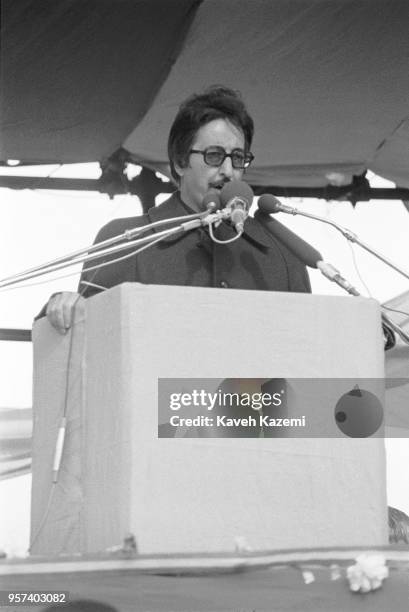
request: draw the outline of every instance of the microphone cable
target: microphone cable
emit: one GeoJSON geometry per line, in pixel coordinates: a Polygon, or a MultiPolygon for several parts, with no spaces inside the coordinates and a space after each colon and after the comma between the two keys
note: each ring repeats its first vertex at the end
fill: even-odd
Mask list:
{"type": "Polygon", "coordinates": [[[69,390],[71,381],[71,368],[73,345],[75,324],[73,325],[76,307],[81,295],[79,294],[75,301],[71,312],[70,333],[67,356],[64,394],[63,413],[60,420],[54,452],[52,470],[52,479],[51,486],[45,510],[37,528],[30,540],[28,551],[30,554],[44,527],[50,511],[56,488],[58,481],[59,472],[63,455],[67,427],[68,407],[69,390]]]}
{"type": "Polygon", "coordinates": [[[235,241],[241,237],[243,233],[243,230],[242,230],[230,239],[224,240],[220,240],[215,237],[213,232],[213,228],[212,224],[209,224],[209,234],[213,242],[220,244],[227,244],[231,243],[235,241]]]}

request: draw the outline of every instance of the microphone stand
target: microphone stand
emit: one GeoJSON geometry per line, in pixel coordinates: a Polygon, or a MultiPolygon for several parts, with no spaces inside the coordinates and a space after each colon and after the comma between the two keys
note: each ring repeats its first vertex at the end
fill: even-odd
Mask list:
{"type": "MultiPolygon", "coordinates": [[[[409,279],[409,273],[360,239],[357,235],[347,228],[344,227],[329,219],[300,210],[296,208],[285,205],[280,202],[277,206],[277,211],[293,215],[299,215],[326,223],[341,232],[344,237],[351,242],[357,244],[370,253],[385,263],[406,278],[409,279]]],[[[399,325],[394,322],[382,311],[382,320],[396,332],[405,343],[409,344],[409,336],[399,325]]],[[[354,293],[341,284],[333,277],[334,282],[336,282],[350,293],[354,295],[362,295],[358,292],[354,293]]]]}
{"type": "Polygon", "coordinates": [[[74,265],[87,262],[128,249],[133,246],[137,246],[148,243],[158,242],[166,238],[181,232],[186,232],[204,225],[210,225],[231,217],[232,210],[225,208],[214,213],[204,212],[182,217],[164,220],[138,228],[132,229],[101,243],[86,248],[69,255],[63,256],[51,262],[39,266],[18,274],[12,277],[8,277],[0,280],[0,289],[6,287],[55,271],[74,265]],[[137,239],[130,239],[130,236],[149,230],[159,224],[171,223],[179,219],[188,219],[177,226],[154,234],[137,239]],[[106,248],[100,248],[110,244],[125,240],[127,241],[120,244],[115,244],[106,248]]]}
{"type": "Polygon", "coordinates": [[[383,255],[378,251],[360,239],[357,235],[347,228],[344,227],[329,219],[300,210],[296,208],[287,206],[280,203],[277,207],[277,211],[284,212],[288,214],[295,215],[299,214],[299,215],[323,222],[332,226],[336,229],[341,232],[344,237],[351,242],[357,244],[362,248],[376,257],[409,280],[409,272],[399,266],[383,255]]]}
{"type": "MultiPolygon", "coordinates": [[[[340,274],[331,264],[322,261],[317,263],[317,267],[325,277],[334,282],[350,294],[357,297],[363,297],[361,293],[344,278],[340,274]]],[[[402,340],[407,344],[409,344],[409,335],[404,330],[382,311],[381,312],[381,318],[384,325],[388,326],[399,335],[402,340]]]]}
{"type": "MultiPolygon", "coordinates": [[[[278,222],[274,221],[274,225],[272,225],[273,220],[270,214],[259,209],[256,213],[255,216],[263,225],[271,235],[280,241],[281,239],[308,267],[318,268],[323,275],[330,280],[336,283],[344,290],[354,296],[361,296],[357,289],[346,280],[334,266],[322,260],[322,255],[307,243],[278,222]],[[294,243],[291,248],[289,241],[294,243]],[[283,235],[283,229],[286,229],[283,235]]],[[[395,323],[382,311],[381,316],[384,328],[385,336],[385,327],[394,330],[401,338],[405,342],[409,344],[409,336],[399,325],[395,323]]],[[[274,212],[285,212],[293,215],[300,213],[297,209],[281,204],[277,199],[274,203],[274,212]]],[[[332,225],[337,225],[332,222],[320,217],[307,213],[301,213],[308,217],[327,222],[332,225]]]]}
{"type": "Polygon", "coordinates": [[[3,282],[23,277],[22,280],[27,280],[26,275],[42,270],[46,273],[53,270],[48,270],[48,268],[57,264],[65,262],[73,261],[78,257],[84,254],[90,254],[109,246],[125,240],[131,241],[134,237],[151,229],[176,222],[182,219],[186,221],[193,219],[200,218],[207,214],[202,212],[186,216],[167,219],[162,220],[136,228],[124,231],[124,233],[84,248],[78,250],[40,265],[23,271],[7,277],[0,279],[0,287],[3,282]]]}

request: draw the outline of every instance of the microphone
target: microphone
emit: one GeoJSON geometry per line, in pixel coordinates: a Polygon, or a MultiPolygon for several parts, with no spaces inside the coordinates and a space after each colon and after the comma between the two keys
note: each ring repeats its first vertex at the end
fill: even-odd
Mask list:
{"type": "Polygon", "coordinates": [[[330,280],[336,283],[349,293],[356,296],[360,295],[358,291],[344,278],[336,268],[329,263],[324,261],[321,253],[285,226],[271,217],[265,211],[274,207],[276,198],[265,193],[265,196],[261,196],[259,201],[263,198],[262,204],[264,211],[259,208],[255,214],[255,218],[275,237],[283,244],[297,257],[307,266],[314,269],[318,268],[323,275],[330,280]]]}
{"type": "MultiPolygon", "coordinates": [[[[263,194],[258,201],[258,209],[255,214],[255,218],[260,222],[306,265],[313,268],[318,268],[325,277],[336,283],[350,294],[356,296],[360,296],[358,290],[349,283],[345,278],[341,276],[340,272],[329,263],[322,260],[322,255],[306,242],[285,226],[269,216],[278,212],[283,212],[295,215],[299,213],[306,216],[322,221],[327,221],[324,219],[307,213],[303,213],[292,207],[282,204],[277,198],[270,194],[263,194]]],[[[382,314],[382,325],[385,341],[385,350],[392,348],[396,343],[394,331],[409,345],[409,336],[383,312],[382,314]]],[[[351,236],[355,236],[350,231],[340,227],[333,223],[330,223],[342,232],[348,239],[352,240],[351,236]]],[[[356,239],[359,245],[361,243],[356,239]]]]}
{"type": "Polygon", "coordinates": [[[258,202],[258,206],[261,211],[266,214],[274,214],[278,212],[285,212],[291,214],[298,214],[298,209],[282,204],[276,197],[271,194],[266,194],[260,195],[258,202]]]}
{"type": "Polygon", "coordinates": [[[207,210],[210,213],[212,213],[219,209],[220,209],[221,203],[220,195],[218,190],[212,187],[205,195],[202,201],[202,208],[207,210]]]}
{"type": "Polygon", "coordinates": [[[232,223],[238,233],[242,233],[244,228],[244,223],[249,213],[249,211],[254,195],[252,190],[246,182],[238,180],[232,180],[223,187],[220,193],[221,204],[231,212],[230,217],[232,223]]]}
{"type": "MultiPolygon", "coordinates": [[[[259,208],[255,214],[255,218],[271,233],[277,238],[295,255],[306,265],[312,268],[317,268],[317,262],[323,260],[322,256],[317,250],[280,222],[270,217],[264,204],[263,211],[260,206],[260,200],[266,196],[261,196],[259,200],[259,208]]],[[[272,199],[277,200],[272,195],[272,199]]]]}
{"type": "Polygon", "coordinates": [[[299,215],[325,223],[335,228],[349,241],[356,244],[373,255],[406,278],[409,279],[409,270],[406,270],[392,261],[381,253],[363,241],[353,232],[347,228],[343,227],[334,221],[330,219],[306,212],[293,207],[282,204],[279,200],[270,194],[263,194],[259,199],[259,206],[262,211],[267,214],[281,212],[294,215],[299,215]]]}

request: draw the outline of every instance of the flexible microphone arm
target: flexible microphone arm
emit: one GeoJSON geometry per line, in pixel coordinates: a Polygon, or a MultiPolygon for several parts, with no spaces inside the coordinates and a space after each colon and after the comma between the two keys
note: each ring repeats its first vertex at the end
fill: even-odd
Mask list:
{"type": "Polygon", "coordinates": [[[300,210],[294,207],[291,207],[283,204],[275,198],[275,210],[271,210],[270,212],[283,212],[287,214],[296,215],[298,214],[305,217],[317,220],[330,225],[342,233],[345,238],[351,242],[357,244],[362,248],[376,257],[409,280],[409,273],[405,269],[393,262],[378,251],[360,239],[357,235],[347,228],[344,227],[329,219],[300,210]]]}
{"type": "Polygon", "coordinates": [[[28,274],[42,270],[47,273],[55,268],[47,269],[54,266],[59,263],[71,261],[77,264],[76,258],[82,255],[90,254],[101,250],[104,248],[126,240],[131,241],[138,235],[155,228],[174,223],[182,220],[187,221],[193,219],[205,217],[208,213],[212,213],[220,208],[220,196],[217,190],[211,188],[203,198],[202,205],[206,210],[194,214],[164,219],[135,228],[127,230],[121,234],[110,238],[87,247],[83,248],[40,265],[1,279],[0,283],[22,277],[26,280],[28,274]]]}
{"type": "Polygon", "coordinates": [[[183,219],[186,221],[192,219],[200,218],[207,214],[207,211],[186,216],[165,219],[149,224],[140,227],[127,230],[121,234],[117,235],[93,245],[83,248],[39,265],[8,277],[5,277],[0,280],[0,284],[6,281],[13,280],[18,278],[22,280],[27,280],[27,275],[36,272],[43,270],[45,274],[54,270],[54,266],[59,263],[68,262],[79,263],[75,260],[82,255],[96,253],[104,248],[126,240],[131,241],[138,235],[157,227],[165,225],[179,221],[183,219]]]}
{"type": "MultiPolygon", "coordinates": [[[[330,280],[337,283],[341,287],[350,294],[354,296],[362,297],[362,294],[343,277],[340,274],[332,265],[325,262],[321,261],[316,263],[317,265],[323,275],[330,280]]],[[[409,335],[397,324],[382,311],[381,312],[381,316],[382,322],[396,332],[405,343],[409,344],[409,335]]]]}
{"type": "Polygon", "coordinates": [[[321,253],[300,237],[284,225],[266,213],[267,205],[264,209],[260,208],[255,212],[255,218],[266,228],[269,233],[281,242],[297,257],[307,266],[311,268],[318,269],[328,279],[336,283],[346,291],[352,295],[359,296],[358,290],[349,283],[332,264],[324,261],[321,253]]]}
{"type": "MultiPolygon", "coordinates": [[[[317,262],[317,267],[325,277],[332,281],[337,283],[337,284],[351,295],[359,297],[363,297],[362,294],[343,277],[341,275],[338,270],[328,263],[323,261],[317,262]]],[[[405,343],[409,344],[409,335],[397,324],[382,311],[381,312],[381,316],[382,322],[396,332],[405,343]]]]}
{"type": "Polygon", "coordinates": [[[156,225],[154,224],[149,225],[133,230],[129,230],[123,234],[98,244],[105,246],[107,242],[122,240],[127,239],[127,242],[122,242],[106,248],[99,248],[96,252],[88,253],[95,250],[91,247],[86,249],[82,249],[75,258],[71,255],[62,257],[50,263],[41,265],[33,269],[5,279],[0,279],[0,289],[9,286],[74,265],[87,262],[137,246],[152,242],[156,243],[163,239],[181,232],[186,232],[204,225],[210,225],[231,217],[232,211],[229,209],[223,209],[213,213],[203,212],[192,215],[166,220],[168,223],[173,222],[177,219],[186,219],[188,220],[175,227],[137,239],[132,240],[127,237],[131,232],[140,233],[140,230],[145,231],[156,225]]]}
{"type": "MultiPolygon", "coordinates": [[[[276,238],[281,241],[306,265],[313,268],[318,268],[325,277],[339,285],[344,290],[354,296],[361,296],[360,292],[345,279],[336,268],[327,262],[323,261],[322,255],[314,248],[285,226],[271,217],[268,213],[268,206],[271,210],[276,205],[272,201],[273,195],[270,202],[264,201],[265,205],[258,209],[255,214],[255,218],[276,238]]],[[[382,321],[397,333],[403,341],[409,344],[409,336],[400,326],[395,323],[383,312],[381,312],[382,321]]],[[[277,203],[279,202],[274,198],[277,203]]]]}

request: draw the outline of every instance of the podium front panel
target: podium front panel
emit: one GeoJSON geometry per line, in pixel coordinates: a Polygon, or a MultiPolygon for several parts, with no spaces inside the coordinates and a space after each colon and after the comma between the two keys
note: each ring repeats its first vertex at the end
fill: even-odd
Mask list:
{"type": "Polygon", "coordinates": [[[384,363],[379,307],[373,299],[235,290],[124,284],[87,300],[85,312],[78,315],[69,337],[60,337],[45,320],[37,322],[34,329],[35,370],[32,534],[37,534],[32,552],[46,554],[101,551],[120,545],[127,533],[134,534],[140,553],[226,552],[242,546],[254,550],[312,547],[384,545],[387,541],[387,517],[384,439],[378,438],[359,439],[341,435],[330,438],[158,438],[158,379],[303,378],[342,379],[354,378],[383,379],[384,363]],[[57,429],[65,405],[68,421],[67,434],[58,482],[53,485],[51,464],[57,429]],[[66,375],[69,351],[69,380],[66,375]]]}

